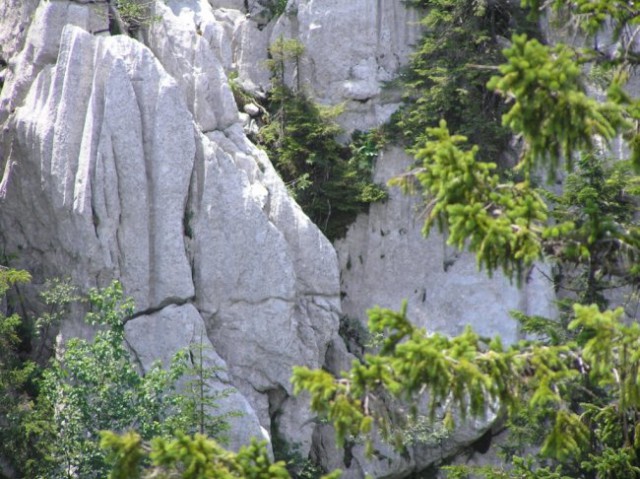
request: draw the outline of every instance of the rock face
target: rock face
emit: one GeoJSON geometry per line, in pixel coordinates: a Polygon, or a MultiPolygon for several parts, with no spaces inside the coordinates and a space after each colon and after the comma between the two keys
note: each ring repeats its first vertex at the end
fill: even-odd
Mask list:
{"type": "MultiPolygon", "coordinates": [[[[492,279],[477,270],[474,256],[447,248],[445,239],[435,231],[426,240],[421,233],[423,221],[421,199],[402,195],[397,189],[390,189],[387,202],[372,205],[368,214],[360,216],[349,229],[345,238],[335,243],[340,263],[342,304],[342,315],[366,323],[366,310],[374,305],[398,309],[403,300],[407,299],[409,317],[420,327],[455,335],[469,323],[484,336],[500,335],[507,343],[518,339],[517,325],[508,312],[515,310],[551,317],[555,316],[553,286],[545,277],[545,266],[540,265],[531,270],[520,289],[497,272],[492,279]]],[[[399,98],[385,85],[407,61],[412,47],[419,39],[419,13],[396,1],[354,2],[300,0],[289,4],[289,9],[297,14],[283,16],[275,26],[272,40],[280,35],[299,39],[306,49],[298,71],[292,71],[289,81],[302,83],[322,103],[343,104],[346,110],[339,120],[346,130],[366,130],[384,123],[399,105],[399,98]]],[[[362,449],[354,448],[346,477],[363,477],[366,473],[378,478],[408,475],[448,456],[462,445],[471,443],[486,431],[490,423],[488,419],[467,424],[437,445],[423,444],[410,449],[408,455],[402,457],[381,445],[379,460],[365,460],[362,449]]],[[[411,167],[412,159],[399,149],[392,147],[382,153],[377,162],[375,180],[383,183],[411,167]]],[[[332,447],[332,432],[321,428],[316,433],[316,454],[334,467],[346,467],[335,460],[338,452],[332,447]]]]}
{"type": "MultiPolygon", "coordinates": [[[[346,237],[336,243],[342,274],[343,315],[366,321],[366,310],[374,304],[398,310],[403,299],[408,300],[408,314],[414,323],[429,330],[455,335],[460,334],[466,325],[471,324],[479,334],[490,337],[500,335],[505,342],[512,343],[519,339],[516,321],[510,318],[510,310],[517,310],[533,315],[556,317],[553,303],[555,296],[551,283],[545,277],[545,265],[538,265],[531,269],[520,288],[497,271],[492,278],[477,270],[475,256],[447,247],[445,238],[434,229],[426,240],[422,234],[424,204],[420,198],[403,195],[397,188],[391,188],[388,202],[372,205],[369,215],[361,215],[350,228],[346,237]]],[[[375,179],[382,183],[408,169],[413,160],[398,148],[390,148],[383,152],[378,161],[375,179]]]]}
{"type": "MultiPolygon", "coordinates": [[[[404,196],[396,189],[391,189],[388,202],[373,204],[368,215],[361,215],[350,228],[345,238],[336,242],[341,272],[342,309],[344,315],[366,321],[366,310],[376,304],[397,309],[405,298],[409,304],[409,315],[418,325],[453,335],[460,333],[466,324],[473,323],[480,333],[492,336],[499,333],[509,343],[518,337],[516,323],[509,318],[509,310],[517,309],[532,314],[554,316],[552,285],[544,279],[544,266],[533,268],[521,289],[498,273],[492,280],[477,270],[474,257],[445,246],[446,240],[435,231],[426,240],[421,233],[423,222],[420,199],[404,196]]],[[[298,14],[282,16],[275,28],[271,38],[281,35],[299,39],[306,49],[300,67],[301,81],[321,103],[344,104],[345,112],[339,120],[346,130],[366,130],[384,123],[399,104],[399,100],[384,83],[396,77],[400,68],[407,63],[413,46],[420,40],[419,12],[397,1],[357,2],[300,0],[289,3],[289,9],[298,14]]],[[[411,167],[412,160],[401,149],[393,147],[382,153],[376,165],[375,181],[382,184],[411,167]]]]}
{"type": "MultiPolygon", "coordinates": [[[[6,252],[19,254],[20,266],[30,270],[37,282],[52,276],[68,275],[83,288],[102,286],[117,278],[137,304],[136,316],[126,324],[127,339],[144,369],[157,358],[166,361],[175,350],[197,343],[212,347],[206,363],[222,369],[211,391],[234,388],[221,406],[222,411],[241,410],[245,415],[232,426],[231,443],[235,448],[255,435],[277,432],[304,456],[310,451],[328,468],[343,467],[346,477],[397,477],[415,472],[473,440],[487,428],[488,422],[469,423],[437,446],[422,443],[401,457],[380,443],[380,458],[368,461],[360,448],[353,448],[350,459],[333,447],[333,432],[326,426],[314,426],[305,400],[293,397],[289,381],[292,365],[324,366],[337,372],[351,361],[337,332],[340,313],[365,321],[365,309],[375,304],[396,308],[407,297],[411,317],[420,325],[454,334],[471,322],[483,333],[513,340],[519,334],[507,315],[510,308],[549,315],[552,293],[535,270],[522,291],[498,275],[492,281],[475,271],[474,258],[445,249],[441,237],[422,238],[419,202],[392,190],[389,200],[361,216],[334,249],[289,196],[267,156],[246,138],[241,121],[256,113],[250,108],[239,115],[227,76],[234,72],[237,84],[260,96],[269,89],[268,45],[280,36],[299,39],[306,48],[298,70],[290,69],[288,76],[324,104],[345,105],[340,120],[346,131],[369,129],[386,121],[399,104],[399,96],[383,84],[395,77],[419,38],[418,13],[399,0],[290,0],[280,18],[274,17],[272,1],[171,0],[155,2],[136,40],[123,35],[110,36],[107,5],[72,1],[0,0],[0,69],[5,80],[0,97],[0,244],[6,252]]],[[[398,149],[389,149],[378,161],[376,180],[383,182],[404,170],[411,160],[398,149]]],[[[62,325],[62,336],[89,334],[77,318],[62,325]]]]}
{"type": "MultiPolygon", "coordinates": [[[[138,316],[126,325],[131,344],[143,364],[193,342],[195,329],[206,330],[205,343],[212,342],[218,354],[211,361],[227,369],[220,383],[238,388],[222,407],[242,410],[246,414],[233,430],[232,443],[237,446],[260,432],[260,425],[270,432],[278,420],[280,433],[308,450],[312,430],[297,425],[309,418],[305,403],[291,397],[290,375],[293,364],[321,367],[329,342],[336,338],[339,306],[338,271],[335,250],[289,196],[266,156],[245,138],[222,65],[215,49],[168,7],[157,5],[162,18],[147,32],[151,49],[128,37],[90,34],[108,29],[106,11],[98,5],[80,5],[70,2],[41,2],[20,52],[12,55],[2,97],[2,195],[0,227],[4,249],[21,253],[21,266],[31,270],[38,280],[51,275],[69,275],[81,287],[103,286],[116,277],[136,303],[138,316]]],[[[63,326],[63,335],[84,334],[72,320],[63,326]]]]}
{"type": "Polygon", "coordinates": [[[207,381],[208,394],[213,397],[219,394],[218,407],[210,414],[240,413],[240,417],[234,417],[228,446],[235,450],[246,443],[247,437],[255,437],[268,440],[270,435],[260,424],[254,410],[244,396],[236,390],[228,373],[227,363],[216,353],[208,338],[204,321],[196,308],[188,303],[181,306],[170,305],[155,313],[139,316],[127,323],[125,329],[128,344],[135,353],[143,368],[148,369],[154,362],[160,360],[167,366],[177,352],[186,348],[198,348],[203,360],[202,364],[204,368],[214,368],[217,381],[207,381]]]}
{"type": "Polygon", "coordinates": [[[304,46],[306,54],[301,63],[301,83],[311,91],[321,104],[344,104],[345,112],[341,119],[342,125],[349,131],[355,129],[366,130],[385,122],[399,104],[399,98],[390,90],[384,90],[384,83],[396,77],[400,67],[406,63],[414,45],[420,38],[419,13],[397,0],[356,1],[346,2],[338,0],[297,0],[289,2],[288,11],[296,13],[282,16],[275,28],[272,39],[280,35],[299,39],[304,46]]]}

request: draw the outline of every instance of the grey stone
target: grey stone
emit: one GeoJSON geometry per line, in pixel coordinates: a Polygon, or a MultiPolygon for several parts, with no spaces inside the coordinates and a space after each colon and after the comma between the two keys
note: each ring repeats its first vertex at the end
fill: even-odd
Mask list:
{"type": "Polygon", "coordinates": [[[203,354],[203,368],[214,370],[217,381],[207,381],[208,393],[221,396],[216,401],[217,407],[210,413],[220,415],[231,413],[240,413],[229,420],[232,426],[229,432],[228,445],[232,450],[238,450],[240,446],[248,444],[251,438],[271,439],[265,430],[260,427],[255,412],[244,397],[232,385],[227,373],[227,365],[214,350],[208,338],[204,323],[197,309],[191,303],[182,306],[170,305],[155,313],[140,316],[126,323],[125,328],[127,343],[146,372],[158,360],[167,368],[178,351],[190,349],[194,355],[203,354]]]}
{"type": "Polygon", "coordinates": [[[249,103],[244,106],[244,112],[253,117],[258,116],[260,113],[260,108],[256,105],[253,103],[249,103]]]}
{"type": "Polygon", "coordinates": [[[34,0],[27,0],[17,7],[13,1],[5,0],[0,5],[0,13],[7,12],[6,16],[2,15],[0,39],[2,45],[2,57],[9,62],[9,72],[6,83],[0,96],[0,123],[4,122],[9,114],[22,102],[33,81],[42,69],[55,63],[57,59],[62,30],[67,25],[77,25],[89,31],[101,30],[108,27],[106,5],[84,5],[68,2],[48,2],[40,3],[35,11],[34,0]],[[27,20],[32,17],[31,22],[27,20]]]}
{"type": "MultiPolygon", "coordinates": [[[[289,197],[283,184],[262,152],[247,140],[239,126],[223,132],[213,132],[201,141],[202,149],[198,154],[195,183],[200,186],[192,201],[194,238],[193,257],[197,307],[202,312],[216,350],[227,362],[237,385],[256,409],[263,425],[269,425],[269,398],[275,390],[291,394],[289,379],[293,365],[321,366],[330,340],[336,336],[338,325],[337,314],[339,310],[337,262],[333,248],[289,197]]],[[[289,398],[279,409],[280,422],[288,424],[307,410],[307,404],[289,398]]],[[[291,440],[301,444],[308,450],[311,432],[290,426],[291,440]]]]}
{"type": "Polygon", "coordinates": [[[6,63],[16,54],[21,50],[27,34],[31,18],[38,4],[38,0],[7,0],[0,3],[0,58],[6,63]]]}
{"type": "MultiPolygon", "coordinates": [[[[308,402],[291,397],[290,377],[293,364],[322,367],[328,345],[337,336],[339,305],[339,277],[335,249],[294,203],[266,155],[246,138],[223,66],[230,56],[218,47],[236,30],[230,27],[240,16],[232,11],[214,10],[205,2],[157,3],[154,13],[163,16],[142,35],[152,48],[124,36],[94,36],[84,30],[106,24],[99,11],[69,2],[43,2],[39,6],[21,52],[16,55],[17,74],[9,74],[3,93],[2,131],[0,238],[7,251],[26,251],[20,263],[38,278],[67,274],[85,290],[118,279],[136,303],[137,317],[127,325],[129,339],[144,364],[187,342],[184,333],[196,323],[206,324],[207,333],[229,375],[212,389],[235,384],[247,420],[235,426],[236,445],[278,421],[281,433],[308,452],[311,442],[311,427],[296,427],[298,418],[309,417],[308,402]],[[198,18],[208,21],[198,33],[198,18]]],[[[78,316],[62,325],[62,338],[90,334],[78,316]]]]}
{"type": "Polygon", "coordinates": [[[396,99],[389,108],[389,99],[383,96],[381,90],[384,83],[394,78],[400,67],[406,63],[413,47],[420,38],[419,12],[396,0],[367,1],[315,0],[296,0],[289,3],[288,10],[297,14],[283,15],[278,21],[271,36],[271,42],[280,36],[297,39],[306,47],[299,73],[302,84],[323,104],[335,105],[344,104],[345,111],[339,121],[349,131],[356,129],[366,130],[384,123],[399,104],[396,99]]]}
{"type": "MultiPolygon", "coordinates": [[[[454,335],[460,334],[466,325],[472,324],[479,334],[491,337],[499,334],[506,343],[514,343],[519,337],[517,323],[508,313],[513,310],[550,317],[557,315],[553,303],[555,295],[552,283],[544,278],[544,265],[534,266],[521,288],[497,271],[492,278],[477,269],[475,257],[471,254],[458,251],[446,245],[446,239],[435,229],[426,240],[421,231],[424,220],[422,198],[403,195],[396,187],[390,189],[390,200],[372,206],[368,215],[361,215],[350,228],[345,239],[336,243],[342,271],[343,314],[366,321],[366,310],[374,304],[398,310],[403,299],[408,300],[408,315],[414,323],[429,330],[454,335]]],[[[384,151],[379,161],[375,179],[381,183],[406,170],[413,160],[397,147],[384,151]]]]}
{"type": "MultiPolygon", "coordinates": [[[[221,34],[223,40],[227,38],[221,31],[222,25],[214,16],[207,2],[194,0],[171,1],[165,6],[163,2],[156,2],[156,14],[162,17],[159,21],[152,23],[147,34],[149,47],[169,74],[177,81],[186,99],[188,107],[200,129],[206,131],[222,130],[239,121],[237,108],[221,62],[221,52],[213,47],[214,39],[221,34]]],[[[227,43],[218,41],[219,46],[227,43]]]]}

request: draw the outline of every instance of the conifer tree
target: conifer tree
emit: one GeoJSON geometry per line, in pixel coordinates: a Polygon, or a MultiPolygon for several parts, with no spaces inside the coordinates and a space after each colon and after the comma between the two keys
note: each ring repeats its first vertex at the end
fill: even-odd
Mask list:
{"type": "MultiPolygon", "coordinates": [[[[368,311],[371,332],[385,334],[381,349],[366,356],[338,379],[324,371],[296,368],[293,379],[297,391],[309,391],[313,410],[333,422],[340,443],[350,436],[369,433],[375,425],[390,440],[398,437],[383,404],[387,396],[426,400],[430,416],[443,415],[445,427],[455,427],[455,417],[481,416],[498,404],[510,417],[539,422],[543,429],[538,455],[524,457],[521,450],[513,450],[504,468],[485,467],[475,471],[489,478],[640,478],[640,326],[625,315],[624,309],[606,310],[606,289],[623,285],[633,292],[637,287],[638,228],[637,224],[638,192],[638,102],[624,86],[638,60],[635,32],[640,22],[640,10],[636,3],[611,0],[579,0],[572,2],[548,2],[564,20],[570,19],[593,47],[563,45],[550,46],[523,34],[513,36],[502,64],[486,86],[505,100],[503,124],[522,140],[520,155],[512,175],[499,174],[495,162],[478,161],[479,146],[466,146],[466,137],[450,133],[445,121],[429,129],[414,149],[419,167],[395,180],[397,184],[420,189],[428,206],[425,235],[434,224],[447,233],[449,243],[474,252],[479,266],[490,273],[499,268],[516,280],[537,261],[546,259],[567,271],[573,267],[573,277],[556,285],[574,292],[567,297],[574,302],[557,321],[520,315],[524,330],[535,333],[532,339],[507,347],[497,338],[481,338],[469,328],[455,338],[413,327],[404,308],[399,312],[378,308],[368,311]],[[609,76],[605,97],[597,100],[587,93],[584,73],[598,66],[609,76]],[[536,186],[541,171],[554,180],[563,166],[568,172],[564,193],[556,195],[536,186]],[[613,166],[607,155],[609,141],[621,136],[628,146],[628,161],[613,166]],[[606,49],[599,45],[596,37],[606,26],[612,42],[606,49]]],[[[547,4],[524,0],[534,16],[547,4]]],[[[465,478],[468,470],[451,468],[450,477],[465,478]]],[[[447,12],[455,12],[455,2],[436,2],[447,12]]]]}
{"type": "Polygon", "coordinates": [[[315,103],[304,90],[300,82],[300,68],[304,52],[303,46],[296,40],[280,37],[271,44],[268,65],[272,74],[272,88],[270,94],[270,121],[261,129],[258,140],[265,148],[291,194],[314,223],[332,240],[342,236],[357,214],[367,210],[369,204],[386,198],[386,191],[372,181],[373,163],[384,141],[379,132],[373,131],[366,134],[355,134],[351,145],[345,145],[337,140],[343,132],[334,120],[340,109],[323,107],[315,103]]]}

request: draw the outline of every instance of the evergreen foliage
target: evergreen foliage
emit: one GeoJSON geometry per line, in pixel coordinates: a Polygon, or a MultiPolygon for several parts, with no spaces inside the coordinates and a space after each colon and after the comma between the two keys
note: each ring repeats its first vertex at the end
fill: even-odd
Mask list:
{"type": "MultiPolygon", "coordinates": [[[[375,332],[384,331],[386,338],[379,353],[366,355],[363,362],[355,361],[351,370],[338,381],[325,371],[298,368],[293,372],[296,389],[311,392],[313,409],[333,422],[340,442],[353,435],[370,432],[374,421],[382,433],[400,447],[404,446],[402,432],[391,422],[383,406],[385,393],[414,402],[427,397],[430,420],[441,419],[447,429],[455,428],[457,417],[464,420],[467,415],[480,417],[499,405],[512,415],[522,412],[529,421],[533,412],[540,412],[546,430],[541,446],[541,456],[555,460],[556,469],[569,477],[606,478],[636,477],[638,440],[639,375],[640,326],[635,323],[628,325],[622,321],[623,310],[600,311],[597,306],[584,306],[577,304],[569,328],[577,338],[562,344],[547,344],[542,341],[525,341],[506,349],[498,338],[481,338],[468,327],[462,335],[452,338],[414,328],[407,319],[405,310],[398,312],[377,308],[369,312],[371,330],[375,332]],[[574,403],[579,392],[592,388],[588,402],[574,403]]],[[[528,475],[518,475],[523,462],[509,473],[510,466],[496,471],[485,468],[486,477],[546,477],[547,469],[535,467],[534,458],[526,461],[532,472],[528,475]]],[[[514,456],[514,466],[525,459],[514,456]]]]}
{"type": "MultiPolygon", "coordinates": [[[[271,462],[264,443],[253,442],[248,446],[244,446],[236,454],[224,449],[213,440],[199,434],[192,436],[178,434],[170,438],[155,438],[149,443],[144,443],[138,434],[128,433],[120,436],[111,432],[105,432],[102,436],[102,446],[109,450],[114,466],[108,478],[113,479],[149,479],[153,478],[164,479],[174,478],[191,479],[229,479],[233,478],[256,479],[286,479],[290,477],[283,461],[271,462]]],[[[325,479],[337,479],[339,471],[323,477],[325,479]]]]}
{"type": "MultiPolygon", "coordinates": [[[[640,12],[634,2],[587,0],[572,2],[549,2],[576,23],[586,37],[594,34],[610,20],[619,51],[563,45],[549,47],[524,35],[514,35],[497,74],[486,85],[506,100],[502,123],[522,139],[522,151],[512,175],[497,175],[495,162],[479,162],[477,147],[464,147],[464,136],[450,134],[445,122],[428,130],[413,149],[421,166],[395,181],[409,188],[419,183],[427,204],[426,234],[435,223],[448,235],[451,244],[474,251],[479,265],[490,272],[501,267],[508,275],[518,276],[538,258],[556,263],[557,287],[569,292],[559,320],[516,315],[532,338],[506,348],[498,338],[481,338],[469,328],[455,338],[417,329],[408,321],[405,307],[399,312],[376,308],[368,312],[371,332],[385,334],[381,349],[353,363],[351,370],[336,378],[324,371],[296,368],[293,379],[296,390],[310,392],[312,408],[334,424],[339,441],[371,431],[374,426],[401,447],[403,439],[385,406],[388,396],[426,403],[429,416],[449,428],[469,416],[480,417],[496,407],[505,412],[515,429],[504,467],[449,468],[449,477],[462,478],[472,472],[488,478],[606,479],[640,477],[640,353],[640,325],[626,317],[623,309],[606,310],[608,289],[622,287],[631,293],[637,290],[638,224],[637,130],[638,102],[623,88],[637,57],[634,37],[628,29],[637,25],[640,12]],[[596,101],[587,94],[583,78],[587,62],[611,72],[606,98],[596,101]],[[562,163],[569,171],[562,194],[555,194],[535,187],[535,173],[546,170],[553,179],[562,163]],[[611,166],[603,152],[618,134],[628,142],[630,161],[611,166]],[[539,446],[538,454],[526,455],[531,446],[539,446]]],[[[462,2],[433,2],[437,21],[447,21],[462,2]]],[[[536,14],[540,2],[524,1],[536,14]]]]}
{"type": "Polygon", "coordinates": [[[284,14],[287,8],[288,0],[272,0],[268,3],[267,8],[272,18],[276,18],[284,14]]]}
{"type": "Polygon", "coordinates": [[[269,102],[270,122],[261,129],[259,141],[265,148],[292,195],[310,218],[331,240],[343,235],[358,213],[366,211],[369,204],[387,198],[384,189],[372,182],[372,171],[377,154],[384,144],[384,139],[380,132],[357,133],[349,146],[342,145],[337,139],[342,132],[340,128],[332,119],[338,111],[319,107],[301,90],[297,74],[303,53],[303,47],[297,41],[280,37],[271,47],[269,64],[273,83],[269,102]],[[296,86],[292,89],[287,82],[288,76],[294,76],[296,86]]]}
{"type": "Polygon", "coordinates": [[[585,304],[597,304],[601,307],[607,307],[606,293],[621,288],[632,289],[638,286],[638,262],[640,250],[640,232],[636,216],[638,201],[640,197],[640,178],[634,174],[630,162],[618,162],[609,166],[600,158],[586,156],[578,162],[577,168],[564,181],[562,195],[544,192],[553,208],[551,215],[559,224],[570,220],[574,227],[562,236],[548,239],[544,246],[547,254],[557,259],[556,264],[557,283],[559,288],[579,302],[585,304]]]}
{"type": "Polygon", "coordinates": [[[582,72],[581,63],[574,50],[562,43],[552,48],[543,45],[534,39],[529,39],[524,35],[515,35],[511,47],[504,51],[508,62],[500,66],[501,76],[493,76],[487,86],[502,94],[512,105],[502,119],[503,123],[524,139],[524,146],[519,165],[528,179],[535,165],[550,159],[549,173],[553,175],[561,157],[567,162],[567,168],[571,170],[573,155],[593,150],[596,135],[606,141],[610,140],[626,125],[621,105],[610,101],[598,101],[588,96],[581,81],[582,72]]]}
{"type": "Polygon", "coordinates": [[[422,142],[427,127],[437,127],[440,120],[445,120],[450,127],[459,134],[468,137],[471,143],[483,145],[479,159],[495,161],[508,145],[511,132],[499,122],[504,106],[494,91],[485,85],[495,70],[495,66],[505,60],[501,49],[513,31],[534,32],[534,24],[526,20],[526,14],[516,3],[509,0],[486,1],[468,0],[410,0],[409,4],[425,12],[421,22],[425,32],[413,56],[410,64],[400,79],[405,105],[395,114],[393,129],[404,138],[410,149],[422,142]]]}
{"type": "MultiPolygon", "coordinates": [[[[477,161],[478,147],[463,149],[466,137],[450,134],[444,119],[438,128],[427,128],[428,139],[417,153],[416,159],[422,162],[422,166],[392,181],[409,189],[416,180],[420,185],[427,202],[427,217],[423,231],[426,236],[435,222],[441,231],[448,231],[448,243],[462,249],[466,245],[470,251],[475,252],[479,267],[485,267],[489,273],[500,267],[509,276],[520,275],[524,268],[540,257],[542,252],[542,234],[548,218],[548,209],[540,195],[525,182],[501,182],[496,170],[496,163],[477,161]]],[[[563,232],[571,228],[571,222],[553,227],[563,232]]]]}
{"type": "Polygon", "coordinates": [[[229,421],[242,414],[237,411],[231,411],[223,414],[217,411],[219,400],[231,394],[232,388],[226,388],[214,393],[210,391],[209,387],[217,381],[220,368],[206,366],[206,359],[212,348],[204,345],[203,338],[204,332],[200,331],[200,344],[190,345],[189,349],[180,351],[174,358],[173,366],[180,378],[179,385],[179,395],[172,397],[171,413],[169,417],[163,418],[169,431],[181,431],[187,434],[199,434],[213,437],[222,444],[226,443],[226,434],[229,429],[229,421]]]}

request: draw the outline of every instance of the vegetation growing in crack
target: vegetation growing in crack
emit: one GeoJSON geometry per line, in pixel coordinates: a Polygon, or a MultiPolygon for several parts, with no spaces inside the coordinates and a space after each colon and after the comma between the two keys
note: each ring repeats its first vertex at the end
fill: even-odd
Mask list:
{"type": "Polygon", "coordinates": [[[268,9],[272,17],[273,18],[277,18],[284,14],[286,11],[288,0],[271,0],[268,4],[268,9]]]}
{"type": "Polygon", "coordinates": [[[272,423],[272,445],[275,459],[283,463],[291,477],[298,479],[319,479],[326,476],[326,471],[316,462],[307,457],[305,457],[300,453],[300,444],[293,444],[286,440],[279,431],[277,425],[277,420],[272,423]]]}
{"type": "Polygon", "coordinates": [[[273,85],[268,102],[269,123],[262,128],[259,135],[259,142],[265,148],[292,195],[311,219],[331,240],[343,235],[358,213],[366,211],[371,203],[386,199],[384,188],[372,182],[372,173],[377,155],[384,145],[384,137],[378,130],[365,133],[356,132],[349,145],[343,145],[337,139],[343,132],[332,119],[339,111],[335,109],[327,109],[313,103],[303,91],[297,74],[302,60],[303,49],[299,42],[281,37],[271,46],[269,64],[272,74],[273,85]],[[288,86],[288,76],[293,78],[294,87],[288,86]]]}
{"type": "Polygon", "coordinates": [[[370,344],[371,338],[370,333],[366,327],[360,320],[346,315],[341,315],[339,322],[339,329],[338,333],[343,340],[349,352],[360,358],[362,357],[365,349],[370,344]]]}
{"type": "Polygon", "coordinates": [[[160,19],[151,13],[154,3],[153,1],[139,0],[115,0],[113,4],[109,3],[109,19],[110,23],[109,30],[111,34],[127,34],[135,38],[138,32],[141,27],[147,26],[160,19]]]}

